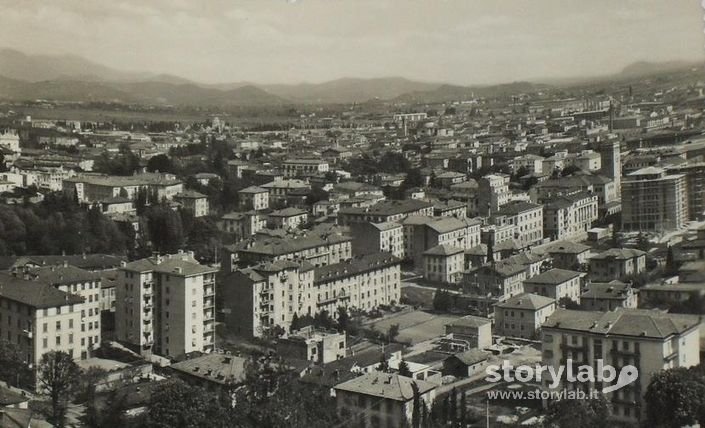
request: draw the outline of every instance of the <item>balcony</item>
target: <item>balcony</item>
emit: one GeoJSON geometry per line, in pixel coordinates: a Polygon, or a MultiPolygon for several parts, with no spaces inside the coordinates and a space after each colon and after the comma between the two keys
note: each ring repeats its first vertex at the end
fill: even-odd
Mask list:
{"type": "Polygon", "coordinates": [[[212,308],[214,305],[214,299],[212,298],[205,298],[203,304],[204,308],[212,308]]]}
{"type": "Polygon", "coordinates": [[[21,332],[29,339],[32,339],[33,337],[33,333],[31,329],[25,329],[21,332]]]}
{"type": "Polygon", "coordinates": [[[206,287],[204,290],[204,296],[207,297],[211,297],[215,295],[215,288],[211,286],[210,287],[206,287]]]}

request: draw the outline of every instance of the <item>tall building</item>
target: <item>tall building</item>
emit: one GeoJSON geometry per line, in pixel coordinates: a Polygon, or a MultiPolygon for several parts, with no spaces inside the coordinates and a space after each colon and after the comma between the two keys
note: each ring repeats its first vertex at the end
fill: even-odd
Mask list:
{"type": "Polygon", "coordinates": [[[339,307],[371,310],[381,305],[388,305],[399,302],[401,288],[400,259],[385,252],[362,256],[354,259],[316,268],[310,263],[303,261],[278,260],[234,271],[223,279],[222,294],[226,323],[230,332],[244,336],[261,336],[274,329],[279,328],[288,331],[295,316],[314,315],[325,310],[333,316],[339,307]]]}
{"type": "Polygon", "coordinates": [[[686,178],[686,192],[688,196],[688,220],[701,220],[705,219],[705,162],[699,162],[680,165],[667,166],[666,169],[669,174],[684,174],[686,178]]]}
{"type": "MultiPolygon", "coordinates": [[[[638,371],[635,381],[615,391],[607,393],[606,398],[612,403],[612,418],[622,421],[637,422],[645,416],[643,397],[654,374],[665,369],[696,366],[700,361],[699,318],[695,316],[669,314],[659,311],[620,308],[610,312],[594,312],[559,309],[542,325],[542,362],[554,370],[565,369],[568,358],[576,365],[588,364],[596,369],[598,360],[619,370],[627,365],[634,365],[638,371]]],[[[605,384],[581,383],[572,383],[563,376],[559,389],[577,390],[592,389],[602,390],[605,384]]],[[[573,373],[577,372],[577,367],[572,367],[573,373]]]]}
{"type": "Polygon", "coordinates": [[[26,279],[22,276],[1,273],[0,281],[0,338],[5,341],[17,345],[25,363],[29,364],[30,368],[35,369],[44,354],[53,351],[63,351],[68,353],[75,359],[83,358],[83,349],[80,345],[81,330],[83,321],[81,315],[84,299],[76,294],[68,293],[37,279],[26,279]]]}
{"type": "Polygon", "coordinates": [[[81,360],[90,357],[91,351],[100,346],[101,338],[101,300],[100,296],[101,290],[101,274],[97,272],[91,272],[66,264],[58,266],[47,266],[29,270],[28,275],[41,282],[48,284],[65,293],[78,296],[84,300],[80,309],[81,321],[80,330],[75,333],[75,339],[79,346],[81,360]]]}
{"type": "Polygon", "coordinates": [[[192,252],[181,252],[177,254],[151,257],[123,264],[116,282],[116,335],[118,340],[139,349],[143,353],[154,353],[168,357],[175,357],[195,351],[208,352],[214,350],[215,322],[215,278],[218,268],[202,265],[195,260],[192,252]]]}
{"type": "Polygon", "coordinates": [[[621,188],[621,178],[622,174],[621,167],[621,143],[617,140],[605,141],[600,148],[601,162],[600,174],[610,178],[614,181],[617,190],[618,196],[621,188]]]}
{"type": "Polygon", "coordinates": [[[625,231],[648,231],[661,232],[677,230],[684,227],[688,219],[688,196],[686,190],[686,179],[684,174],[668,175],[664,168],[652,167],[647,167],[629,174],[622,183],[622,226],[625,231]]]}

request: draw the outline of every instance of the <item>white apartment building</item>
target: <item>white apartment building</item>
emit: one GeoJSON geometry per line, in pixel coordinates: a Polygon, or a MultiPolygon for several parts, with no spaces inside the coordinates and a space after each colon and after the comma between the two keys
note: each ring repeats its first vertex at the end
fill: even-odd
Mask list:
{"type": "Polygon", "coordinates": [[[329,171],[329,166],[328,162],[320,159],[291,159],[283,162],[282,167],[285,177],[299,177],[316,175],[320,173],[325,173],[329,171]]]}
{"type": "Polygon", "coordinates": [[[492,221],[494,225],[503,226],[508,224],[515,226],[515,239],[524,244],[532,245],[539,244],[543,241],[543,206],[523,201],[513,201],[506,204],[497,212],[493,214],[492,221]]]}
{"type": "Polygon", "coordinates": [[[253,210],[257,211],[269,208],[269,191],[263,188],[254,186],[251,186],[238,191],[238,205],[239,209],[244,211],[253,210]]]}
{"type": "Polygon", "coordinates": [[[78,296],[83,299],[80,309],[81,326],[76,326],[77,332],[74,339],[78,344],[81,360],[91,357],[91,351],[99,347],[101,340],[101,277],[100,273],[88,271],[66,264],[57,266],[46,266],[29,270],[28,276],[44,283],[48,284],[65,293],[78,296]]]}
{"type": "Polygon", "coordinates": [[[143,353],[154,353],[172,358],[195,351],[210,352],[215,348],[215,278],[218,268],[202,265],[193,258],[193,253],[178,252],[178,254],[150,257],[122,265],[116,284],[116,335],[118,340],[139,349],[143,353]]]}
{"type": "Polygon", "coordinates": [[[595,194],[581,192],[574,194],[557,196],[550,202],[543,206],[543,218],[544,236],[556,240],[573,240],[578,241],[587,239],[587,232],[598,219],[598,196],[595,194]]]}
{"type": "Polygon", "coordinates": [[[2,273],[0,277],[2,284],[0,288],[0,338],[19,347],[24,361],[32,369],[36,369],[44,354],[53,351],[67,352],[75,359],[82,359],[84,349],[80,344],[82,320],[83,297],[62,291],[42,281],[25,279],[21,276],[2,273]]]}
{"type": "Polygon", "coordinates": [[[447,245],[439,245],[426,250],[423,254],[423,274],[425,279],[429,281],[448,284],[460,282],[464,268],[464,261],[465,257],[464,250],[460,248],[447,245]]]}
{"type": "Polygon", "coordinates": [[[498,303],[495,308],[495,334],[500,335],[530,339],[535,339],[541,326],[556,309],[556,300],[552,298],[529,293],[525,293],[514,296],[503,302],[498,303]]]}
{"type": "Polygon", "coordinates": [[[568,298],[580,304],[581,286],[581,279],[584,274],[575,271],[560,269],[552,269],[531,277],[524,280],[523,285],[524,291],[542,296],[549,297],[557,301],[563,298],[568,298]]]}
{"type": "MultiPolygon", "coordinates": [[[[572,360],[575,366],[586,364],[596,368],[598,359],[603,360],[603,364],[619,369],[627,365],[634,365],[639,372],[634,382],[605,395],[612,405],[612,418],[619,421],[637,422],[645,416],[643,397],[653,376],[661,370],[679,367],[690,367],[700,364],[699,318],[695,316],[670,314],[654,310],[620,309],[610,312],[596,312],[559,309],[542,325],[542,362],[555,370],[566,366],[568,358],[572,360]]],[[[564,377],[558,389],[581,390],[602,389],[605,385],[567,382],[564,377]]],[[[577,373],[577,366],[572,371],[577,373]]]]}
{"type": "Polygon", "coordinates": [[[356,254],[367,254],[381,252],[386,252],[403,259],[405,257],[404,236],[403,226],[395,222],[385,222],[381,223],[354,223],[350,225],[352,239],[352,251],[356,254]]]}
{"type": "Polygon", "coordinates": [[[668,175],[665,169],[656,167],[647,167],[628,174],[622,182],[622,228],[627,231],[648,231],[661,232],[677,230],[685,227],[688,219],[688,199],[686,181],[686,176],[682,174],[668,175]]]}
{"type": "Polygon", "coordinates": [[[278,328],[288,331],[294,316],[313,315],[325,310],[333,317],[339,307],[370,310],[382,305],[388,305],[399,301],[401,288],[400,259],[386,253],[379,253],[362,256],[348,261],[317,268],[306,262],[296,262],[287,260],[268,262],[233,272],[224,279],[223,298],[228,329],[238,335],[258,337],[278,328]]]}

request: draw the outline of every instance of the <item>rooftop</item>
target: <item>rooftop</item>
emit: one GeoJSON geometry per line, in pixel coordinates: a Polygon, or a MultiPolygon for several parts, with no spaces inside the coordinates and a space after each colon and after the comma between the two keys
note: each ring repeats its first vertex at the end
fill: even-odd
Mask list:
{"type": "Polygon", "coordinates": [[[406,402],[413,399],[414,395],[414,390],[411,384],[416,384],[419,393],[423,394],[438,387],[435,384],[398,375],[376,371],[373,371],[335,386],[335,390],[345,391],[387,399],[398,401],[406,402]]]}
{"type": "Polygon", "coordinates": [[[555,300],[551,298],[530,293],[524,293],[512,297],[501,303],[496,304],[496,307],[504,309],[523,309],[538,310],[555,303],[555,300]]]}
{"type": "Polygon", "coordinates": [[[537,284],[554,285],[558,285],[580,276],[581,274],[580,272],[555,268],[548,271],[544,272],[525,280],[525,283],[537,284]]]}
{"type": "Polygon", "coordinates": [[[170,368],[178,372],[220,384],[236,383],[244,380],[246,371],[246,359],[241,357],[223,354],[214,352],[197,357],[172,364],[170,368]]]}
{"type": "Polygon", "coordinates": [[[423,252],[423,255],[442,256],[449,256],[464,252],[464,250],[460,248],[448,245],[437,245],[423,252]]]}

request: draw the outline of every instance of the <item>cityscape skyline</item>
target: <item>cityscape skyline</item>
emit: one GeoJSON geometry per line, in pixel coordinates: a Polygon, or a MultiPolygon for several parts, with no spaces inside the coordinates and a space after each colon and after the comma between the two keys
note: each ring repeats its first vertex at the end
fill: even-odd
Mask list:
{"type": "Polygon", "coordinates": [[[260,84],[318,83],[343,78],[376,78],[397,76],[419,81],[469,85],[483,85],[525,80],[542,81],[604,76],[617,73],[633,62],[700,61],[703,56],[702,9],[698,1],[687,7],[673,8],[660,1],[611,3],[602,1],[589,3],[544,1],[528,4],[485,2],[462,3],[448,0],[437,4],[417,2],[406,8],[395,7],[393,2],[338,2],[334,4],[315,1],[241,3],[234,6],[217,0],[197,5],[188,2],[128,1],[96,6],[65,0],[50,3],[5,1],[6,24],[0,30],[5,45],[31,54],[80,56],[115,69],[173,74],[199,83],[250,82],[260,84]]]}

